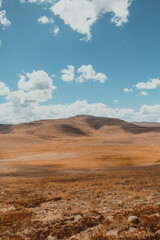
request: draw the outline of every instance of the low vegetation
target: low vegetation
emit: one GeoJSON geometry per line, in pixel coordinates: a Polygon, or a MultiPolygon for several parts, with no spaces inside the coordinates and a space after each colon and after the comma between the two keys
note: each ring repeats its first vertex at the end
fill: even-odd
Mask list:
{"type": "Polygon", "coordinates": [[[111,239],[159,239],[160,221],[160,191],[159,172],[160,168],[159,165],[150,167],[129,167],[113,168],[104,173],[96,173],[88,174],[84,173],[70,176],[70,175],[45,178],[29,179],[7,179],[1,180],[1,189],[0,202],[1,206],[0,223],[0,239],[4,240],[9,239],[29,239],[33,240],[62,239],[106,240],[111,239]],[[138,221],[128,222],[129,216],[136,216],[138,221]]]}

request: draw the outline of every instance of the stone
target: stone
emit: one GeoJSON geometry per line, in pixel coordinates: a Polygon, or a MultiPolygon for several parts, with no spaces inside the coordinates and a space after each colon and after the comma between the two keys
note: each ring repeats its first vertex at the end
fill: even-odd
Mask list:
{"type": "Polygon", "coordinates": [[[107,215],[106,220],[110,222],[114,222],[114,217],[112,216],[108,216],[107,215]]]}
{"type": "Polygon", "coordinates": [[[157,217],[155,218],[160,218],[160,214],[158,213],[156,213],[149,216],[151,218],[157,217]]]}
{"type": "Polygon", "coordinates": [[[46,240],[55,240],[55,238],[51,235],[49,235],[46,240]]]}
{"type": "Polygon", "coordinates": [[[110,230],[108,233],[107,231],[107,236],[110,237],[118,237],[118,235],[119,229],[114,229],[110,230]]]}
{"type": "Polygon", "coordinates": [[[78,215],[74,216],[75,221],[77,222],[83,217],[81,215],[78,215]]]}
{"type": "Polygon", "coordinates": [[[123,201],[119,201],[118,204],[118,206],[122,206],[123,205],[123,201]]]}
{"type": "Polygon", "coordinates": [[[128,222],[134,224],[138,224],[140,222],[138,217],[136,216],[131,216],[128,218],[128,222]]]}
{"type": "Polygon", "coordinates": [[[159,230],[154,234],[159,237],[160,237],[160,230],[159,230]]]}
{"type": "Polygon", "coordinates": [[[129,233],[133,233],[137,231],[137,229],[133,227],[130,227],[129,229],[129,233]]]}

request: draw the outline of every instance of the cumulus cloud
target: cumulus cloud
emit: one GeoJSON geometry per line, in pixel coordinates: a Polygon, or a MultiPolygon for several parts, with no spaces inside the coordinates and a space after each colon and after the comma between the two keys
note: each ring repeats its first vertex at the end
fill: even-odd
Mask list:
{"type": "Polygon", "coordinates": [[[146,82],[138,82],[140,83],[136,84],[136,88],[141,89],[156,89],[159,85],[160,87],[160,79],[156,78],[154,79],[150,79],[146,82]]]}
{"type": "Polygon", "coordinates": [[[20,75],[20,80],[18,82],[18,87],[20,90],[27,91],[38,90],[42,90],[51,89],[51,90],[55,89],[55,86],[52,85],[52,80],[47,73],[41,70],[37,71],[33,71],[32,73],[27,73],[24,75],[20,75]],[[25,80],[28,79],[28,81],[25,80]]]}
{"type": "Polygon", "coordinates": [[[0,96],[7,96],[10,92],[9,88],[2,82],[0,80],[0,96]]]}
{"type": "Polygon", "coordinates": [[[60,31],[58,26],[56,26],[55,25],[54,29],[53,33],[54,31],[54,36],[57,36],[59,32],[60,31]]]}
{"type": "MultiPolygon", "coordinates": [[[[151,106],[147,105],[143,105],[138,112],[130,108],[111,108],[105,104],[100,102],[96,103],[88,103],[86,100],[78,101],[68,104],[62,105],[64,104],[53,105],[55,104],[47,104],[48,100],[52,98],[53,94],[53,90],[57,88],[53,84],[52,78],[43,70],[35,71],[31,73],[23,73],[23,75],[20,75],[17,86],[17,90],[12,91],[2,82],[0,82],[0,96],[3,96],[7,102],[0,104],[0,123],[17,123],[36,120],[43,119],[52,119],[65,118],[80,114],[82,114],[108,117],[117,118],[123,119],[129,121],[141,121],[160,122],[160,105],[151,106]]],[[[73,71],[73,66],[69,64],[68,71],[71,66],[73,71]]],[[[118,101],[115,99],[115,103],[118,101]]]]}
{"type": "MultiPolygon", "coordinates": [[[[90,104],[85,100],[81,101],[77,101],[73,103],[64,105],[58,104],[60,105],[50,105],[46,106],[33,104],[31,103],[27,105],[17,105],[17,103],[12,101],[10,101],[6,103],[0,104],[0,112],[4,114],[0,114],[0,122],[3,123],[17,123],[36,120],[43,119],[51,119],[66,118],[74,115],[81,114],[87,114],[99,116],[106,116],[115,117],[119,116],[124,117],[128,116],[130,118],[133,114],[133,110],[125,109],[115,109],[115,110],[108,108],[105,104],[99,103],[90,104]]],[[[21,93],[18,94],[21,95],[21,93]]]]}
{"type": "Polygon", "coordinates": [[[78,67],[78,72],[80,75],[81,76],[77,77],[76,81],[81,83],[85,81],[86,80],[100,81],[100,83],[104,83],[107,79],[108,80],[107,76],[106,75],[102,73],[97,73],[96,75],[96,73],[91,65],[82,65],[79,69],[78,67]]]}
{"type": "Polygon", "coordinates": [[[118,103],[118,100],[116,99],[112,102],[117,103],[118,103]]]}
{"type": "Polygon", "coordinates": [[[148,93],[144,91],[141,91],[140,94],[140,96],[144,96],[148,95],[148,93]]]}
{"type": "Polygon", "coordinates": [[[126,23],[128,22],[129,14],[129,8],[133,0],[20,0],[21,3],[34,3],[39,5],[44,3],[46,7],[47,7],[52,11],[54,15],[58,15],[64,22],[65,24],[70,26],[73,30],[85,36],[80,40],[86,40],[86,41],[90,40],[92,36],[91,31],[93,24],[101,17],[107,14],[111,15],[110,21],[116,25],[117,26],[121,26],[126,23]]]}
{"type": "Polygon", "coordinates": [[[42,4],[53,3],[53,0],[20,0],[21,3],[31,3],[42,4]]]}
{"type": "MultiPolygon", "coordinates": [[[[43,119],[52,119],[65,118],[80,114],[108,117],[117,118],[123,119],[129,121],[145,121],[156,122],[160,121],[160,105],[151,106],[143,105],[137,113],[133,109],[127,108],[109,108],[106,104],[100,103],[94,103],[90,104],[85,100],[81,101],[77,101],[73,103],[64,105],[60,104],[56,105],[49,105],[33,104],[29,101],[27,105],[23,104],[19,105],[15,102],[9,101],[6,103],[0,104],[0,112],[2,113],[0,116],[0,123],[17,123],[36,120],[43,119]]],[[[19,92],[19,96],[22,94],[19,92]]],[[[19,99],[18,102],[19,104],[19,99]]]]}
{"type": "Polygon", "coordinates": [[[39,18],[38,17],[38,22],[42,24],[45,24],[54,23],[54,20],[51,18],[46,17],[48,16],[43,16],[39,18]]]}
{"type": "Polygon", "coordinates": [[[151,106],[147,105],[143,105],[140,110],[141,114],[144,115],[144,116],[147,120],[147,116],[149,118],[148,121],[153,121],[151,120],[155,121],[160,122],[160,105],[155,105],[151,106]]]}
{"type": "Polygon", "coordinates": [[[40,103],[45,102],[50,99],[52,98],[52,93],[56,88],[53,84],[52,80],[47,73],[41,70],[37,71],[33,71],[32,73],[25,73],[24,75],[20,75],[20,78],[17,85],[19,90],[15,91],[9,92],[6,98],[9,102],[11,102],[16,109],[21,109],[21,107],[27,107],[33,105],[37,105],[40,103]]]}
{"type": "Polygon", "coordinates": [[[88,80],[99,81],[100,83],[104,83],[108,79],[106,75],[102,73],[96,73],[92,66],[93,65],[83,65],[79,68],[77,69],[77,73],[76,78],[74,73],[75,71],[75,67],[72,65],[69,66],[67,66],[67,69],[63,69],[62,72],[63,73],[61,77],[62,80],[68,82],[72,82],[74,80],[79,83],[82,83],[88,80]]]}
{"type": "Polygon", "coordinates": [[[72,82],[74,79],[74,75],[75,77],[74,73],[75,67],[72,65],[67,65],[67,69],[64,69],[61,71],[62,73],[61,79],[66,82],[72,82]]]}
{"type": "Polygon", "coordinates": [[[11,25],[11,22],[7,19],[6,15],[6,11],[5,10],[1,10],[0,13],[0,24],[5,27],[7,27],[11,25]]]}
{"type": "Polygon", "coordinates": [[[133,89],[131,88],[124,88],[123,91],[126,92],[133,92],[133,89]]]}
{"type": "Polygon", "coordinates": [[[51,8],[51,10],[54,14],[59,16],[62,20],[63,18],[64,23],[68,25],[75,31],[86,36],[86,40],[87,40],[91,39],[92,35],[91,34],[91,29],[94,23],[102,16],[108,13],[112,13],[111,22],[113,23],[117,26],[122,26],[123,24],[128,22],[129,12],[128,8],[131,4],[132,0],[91,0],[93,1],[87,0],[60,0],[56,2],[55,2],[51,8]]]}

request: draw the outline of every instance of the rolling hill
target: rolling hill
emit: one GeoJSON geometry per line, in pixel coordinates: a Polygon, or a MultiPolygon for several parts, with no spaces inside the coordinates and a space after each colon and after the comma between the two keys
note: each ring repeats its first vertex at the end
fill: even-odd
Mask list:
{"type": "Polygon", "coordinates": [[[101,117],[97,117],[85,115],[80,115],[66,119],[50,120],[43,120],[13,125],[9,124],[0,124],[0,134],[9,134],[13,135],[17,134],[24,135],[33,135],[42,139],[56,138],[63,137],[83,137],[96,136],[100,134],[107,134],[107,132],[114,132],[114,128],[117,131],[122,131],[126,133],[135,134],[140,134],[152,132],[160,132],[160,126],[158,125],[153,127],[151,124],[144,126],[141,124],[128,123],[128,122],[118,119],[101,117]],[[105,128],[107,131],[104,131],[105,128]]]}

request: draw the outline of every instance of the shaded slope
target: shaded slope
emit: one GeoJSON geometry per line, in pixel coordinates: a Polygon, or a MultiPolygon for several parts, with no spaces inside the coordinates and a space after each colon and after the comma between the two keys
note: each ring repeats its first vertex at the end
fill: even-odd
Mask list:
{"type": "Polygon", "coordinates": [[[93,128],[97,130],[104,126],[118,126],[122,128],[124,130],[133,134],[139,134],[153,131],[156,132],[160,132],[160,127],[148,127],[140,126],[130,123],[127,122],[119,119],[110,118],[100,117],[86,116],[86,118],[85,120],[88,125],[93,128]]]}
{"type": "Polygon", "coordinates": [[[14,125],[8,124],[0,124],[0,134],[6,134],[11,132],[13,128],[14,125]]]}
{"type": "Polygon", "coordinates": [[[68,137],[74,137],[87,136],[90,134],[90,130],[88,126],[84,123],[76,120],[66,119],[61,119],[57,120],[44,120],[26,123],[19,124],[15,125],[12,129],[12,134],[17,134],[34,135],[42,139],[47,139],[68,137]]]}
{"type": "Polygon", "coordinates": [[[60,124],[60,128],[62,131],[63,132],[70,135],[75,136],[87,136],[88,134],[82,130],[77,127],[74,127],[66,124],[62,124],[61,126],[60,124]]]}

